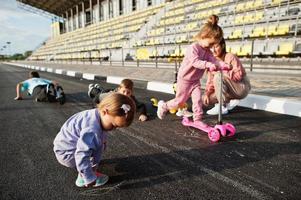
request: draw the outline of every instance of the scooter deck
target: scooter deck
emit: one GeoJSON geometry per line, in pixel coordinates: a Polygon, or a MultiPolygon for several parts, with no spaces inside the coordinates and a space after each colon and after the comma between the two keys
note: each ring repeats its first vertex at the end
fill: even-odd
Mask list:
{"type": "Polygon", "coordinates": [[[207,127],[203,127],[193,124],[195,123],[191,120],[188,120],[190,119],[184,117],[182,121],[182,124],[185,126],[192,127],[205,132],[207,133],[213,128],[208,125],[207,127]]]}

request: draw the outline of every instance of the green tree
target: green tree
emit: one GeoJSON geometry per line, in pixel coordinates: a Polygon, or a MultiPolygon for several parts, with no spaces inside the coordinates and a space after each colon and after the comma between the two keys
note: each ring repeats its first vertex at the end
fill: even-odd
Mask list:
{"type": "Polygon", "coordinates": [[[33,52],[31,51],[27,51],[24,53],[24,57],[25,59],[32,55],[33,52]]]}

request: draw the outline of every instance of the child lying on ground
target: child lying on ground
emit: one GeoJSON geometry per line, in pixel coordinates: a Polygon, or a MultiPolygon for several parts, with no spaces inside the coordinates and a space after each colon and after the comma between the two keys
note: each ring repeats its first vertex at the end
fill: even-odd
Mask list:
{"type": "Polygon", "coordinates": [[[37,102],[54,102],[59,101],[61,105],[65,103],[65,95],[62,87],[55,81],[48,80],[46,79],[40,78],[39,73],[35,71],[31,71],[29,74],[29,79],[26,80],[17,84],[16,89],[17,96],[13,99],[17,100],[21,100],[23,99],[21,93],[23,91],[27,91],[28,95],[32,96],[37,102]]]}
{"type": "Polygon", "coordinates": [[[136,105],[138,114],[139,114],[139,121],[146,121],[148,118],[145,104],[142,103],[137,100],[133,94],[133,81],[129,79],[125,79],[123,80],[122,80],[118,88],[117,88],[113,90],[112,89],[106,90],[102,88],[99,84],[90,84],[89,87],[88,94],[90,98],[92,98],[94,103],[97,104],[102,101],[103,98],[109,94],[115,92],[120,93],[132,98],[134,101],[136,105]]]}

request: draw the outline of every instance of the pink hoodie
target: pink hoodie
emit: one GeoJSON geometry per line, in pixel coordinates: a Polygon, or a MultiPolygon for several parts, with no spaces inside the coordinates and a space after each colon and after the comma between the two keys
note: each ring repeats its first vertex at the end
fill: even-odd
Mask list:
{"type": "MultiPolygon", "coordinates": [[[[238,82],[242,80],[242,79],[246,74],[245,70],[242,65],[238,57],[235,55],[231,53],[226,53],[224,61],[226,64],[230,64],[233,68],[229,71],[224,71],[223,74],[228,77],[232,80],[236,82],[238,82]]],[[[208,95],[214,92],[214,82],[213,84],[214,74],[217,72],[208,72],[208,74],[206,86],[206,94],[208,95]]]]}
{"type": "Polygon", "coordinates": [[[197,42],[192,44],[187,48],[185,57],[184,58],[179,69],[178,75],[177,79],[180,81],[191,82],[200,81],[200,77],[201,79],[205,70],[206,69],[212,67],[212,65],[220,66],[222,62],[223,61],[218,61],[213,55],[211,51],[202,47],[201,47],[197,42]]]}

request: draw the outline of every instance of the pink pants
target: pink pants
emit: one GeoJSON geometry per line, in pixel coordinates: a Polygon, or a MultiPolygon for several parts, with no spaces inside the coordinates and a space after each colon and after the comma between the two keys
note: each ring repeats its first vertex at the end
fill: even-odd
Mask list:
{"type": "Polygon", "coordinates": [[[194,121],[198,121],[202,119],[203,112],[202,105],[201,90],[201,86],[199,81],[192,83],[185,82],[180,80],[179,79],[176,85],[176,94],[175,98],[167,102],[166,102],[165,106],[164,106],[166,110],[171,110],[169,109],[177,108],[180,104],[184,104],[191,96],[192,100],[192,105],[193,117],[194,121]]]}

